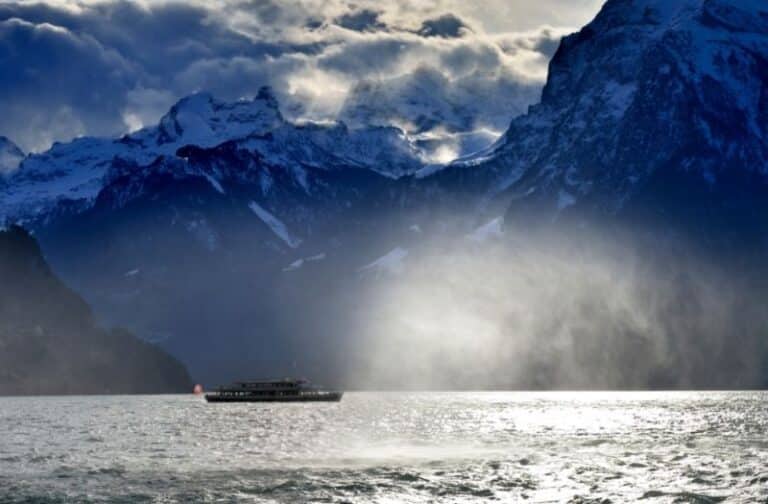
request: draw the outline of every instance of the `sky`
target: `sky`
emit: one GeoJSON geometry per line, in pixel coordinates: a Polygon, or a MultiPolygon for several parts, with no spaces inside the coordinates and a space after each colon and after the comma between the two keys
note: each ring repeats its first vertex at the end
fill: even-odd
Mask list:
{"type": "Polygon", "coordinates": [[[52,143],[84,135],[115,136],[155,123],[179,97],[205,90],[222,99],[233,100],[253,96],[263,84],[273,86],[286,116],[293,119],[341,119],[348,122],[376,120],[398,124],[412,132],[426,133],[442,120],[442,127],[457,131],[480,128],[501,132],[511,118],[536,100],[546,76],[547,65],[561,37],[585,24],[598,12],[601,0],[397,0],[385,2],[366,0],[232,0],[175,2],[156,0],[137,0],[0,2],[0,131],[27,152],[46,150],[52,143]]]}

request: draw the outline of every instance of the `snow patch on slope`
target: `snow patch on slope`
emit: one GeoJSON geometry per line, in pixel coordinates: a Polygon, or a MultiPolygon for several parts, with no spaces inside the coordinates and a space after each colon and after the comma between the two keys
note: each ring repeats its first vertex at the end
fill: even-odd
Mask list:
{"type": "Polygon", "coordinates": [[[295,261],[288,266],[283,268],[283,272],[289,272],[297,270],[301,268],[306,264],[312,262],[320,261],[326,258],[326,253],[321,253],[316,255],[304,258],[301,258],[295,261]]]}
{"type": "Polygon", "coordinates": [[[250,202],[248,206],[272,231],[275,235],[292,248],[297,248],[302,242],[302,240],[291,235],[286,225],[280,220],[255,202],[250,202]]]}
{"type": "Polygon", "coordinates": [[[477,243],[483,243],[491,239],[497,239],[503,236],[503,230],[504,218],[500,216],[479,227],[465,237],[468,240],[477,243]]]}
{"type": "Polygon", "coordinates": [[[215,190],[221,194],[226,194],[226,193],[221,184],[218,180],[211,175],[206,173],[203,173],[203,175],[215,190]]]}
{"type": "Polygon", "coordinates": [[[410,253],[402,247],[398,247],[371,263],[358,269],[358,273],[371,273],[379,277],[385,274],[396,275],[401,274],[404,269],[404,261],[410,253]]]}

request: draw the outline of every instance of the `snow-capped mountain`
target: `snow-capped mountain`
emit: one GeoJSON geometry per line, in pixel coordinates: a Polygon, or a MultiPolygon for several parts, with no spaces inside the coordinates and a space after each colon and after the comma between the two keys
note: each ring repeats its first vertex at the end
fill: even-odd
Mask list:
{"type": "Polygon", "coordinates": [[[0,136],[0,176],[16,169],[24,157],[24,154],[22,150],[6,137],[0,136]]]}
{"type": "Polygon", "coordinates": [[[283,121],[275,102],[266,89],[252,100],[227,104],[216,101],[209,94],[198,94],[182,99],[163,117],[158,126],[144,129],[118,139],[83,137],[68,143],[56,143],[49,151],[29,156],[8,179],[8,187],[0,195],[3,215],[9,219],[25,219],[34,218],[62,202],[76,202],[87,206],[102,190],[106,175],[115,160],[132,162],[138,165],[146,165],[161,156],[174,156],[178,148],[189,144],[210,147],[231,139],[263,134],[280,125],[283,121]]]}
{"type": "Polygon", "coordinates": [[[647,219],[666,217],[680,220],[684,225],[717,226],[710,219],[737,224],[763,225],[768,172],[768,4],[759,0],[609,0],[594,21],[577,33],[566,37],[552,60],[541,103],[513,122],[503,138],[489,150],[456,163],[450,171],[472,181],[486,196],[512,202],[514,211],[527,209],[553,216],[564,212],[585,211],[619,215],[642,215],[647,219]]]}
{"type": "Polygon", "coordinates": [[[48,152],[28,156],[8,178],[5,187],[0,188],[0,220],[24,222],[48,218],[65,208],[69,212],[89,209],[110,181],[125,175],[125,170],[131,170],[133,177],[149,176],[146,170],[172,166],[177,177],[199,177],[209,181],[216,190],[222,192],[225,181],[219,179],[225,170],[230,177],[247,178],[254,175],[236,165],[203,173],[189,164],[174,162],[184,160],[186,155],[178,155],[180,149],[200,151],[228,143],[235,150],[251,153],[259,166],[270,166],[289,171],[299,184],[305,185],[306,167],[328,170],[339,166],[368,169],[388,177],[397,177],[416,171],[421,165],[422,153],[405,133],[396,128],[377,126],[350,130],[342,123],[290,123],[281,116],[278,104],[270,89],[264,88],[252,100],[224,103],[203,92],[180,100],[161,120],[159,124],[116,139],[85,137],[66,143],[57,143],[48,152]]]}
{"type": "MultiPolygon", "coordinates": [[[[381,255],[379,246],[393,234],[413,235],[393,212],[408,176],[422,168],[423,151],[399,128],[383,126],[349,128],[342,123],[293,123],[284,119],[271,92],[264,88],[254,99],[225,104],[204,93],[182,99],[156,125],[116,139],[81,138],[28,157],[0,184],[0,221],[23,224],[35,233],[54,269],[95,307],[109,322],[133,329],[136,333],[167,348],[195,367],[197,373],[211,373],[206,355],[213,342],[206,324],[215,324],[226,346],[253,333],[253,327],[267,328],[294,323],[280,295],[265,295],[260,288],[279,292],[321,269],[348,270],[351,278],[357,278],[357,270],[381,255]]],[[[257,357],[253,346],[221,358],[231,362],[236,356],[244,367],[257,357]]],[[[305,289],[292,298],[305,300],[305,289]]],[[[333,283],[335,274],[317,285],[333,283]]]]}

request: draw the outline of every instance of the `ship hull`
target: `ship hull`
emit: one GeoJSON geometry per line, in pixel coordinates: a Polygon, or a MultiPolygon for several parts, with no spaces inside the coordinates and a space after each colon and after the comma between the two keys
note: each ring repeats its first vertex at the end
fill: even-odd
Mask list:
{"type": "Polygon", "coordinates": [[[234,396],[214,394],[205,394],[206,401],[210,403],[232,403],[255,402],[340,402],[343,396],[343,392],[327,393],[314,395],[282,396],[234,396]]]}

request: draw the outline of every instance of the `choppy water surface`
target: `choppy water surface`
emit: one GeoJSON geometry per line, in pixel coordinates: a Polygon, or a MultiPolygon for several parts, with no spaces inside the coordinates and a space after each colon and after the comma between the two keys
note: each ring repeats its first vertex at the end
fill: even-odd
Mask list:
{"type": "Polygon", "coordinates": [[[0,502],[116,501],[121,502],[458,502],[490,500],[544,502],[624,502],[643,498],[649,502],[768,502],[768,393],[412,393],[406,394],[348,393],[340,404],[207,404],[193,396],[127,397],[0,398],[0,502]]]}

